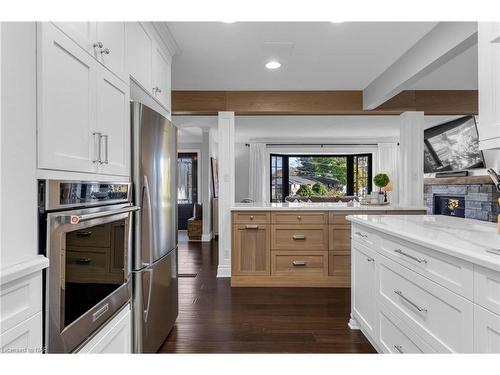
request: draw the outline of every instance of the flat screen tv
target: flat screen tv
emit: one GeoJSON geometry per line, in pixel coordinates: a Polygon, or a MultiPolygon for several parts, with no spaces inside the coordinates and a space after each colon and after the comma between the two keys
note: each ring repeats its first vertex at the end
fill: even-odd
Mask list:
{"type": "Polygon", "coordinates": [[[476,122],[474,116],[468,116],[456,120],[427,129],[424,134],[424,172],[427,173],[460,171],[481,168],[485,168],[483,153],[479,148],[479,142],[476,122]]]}

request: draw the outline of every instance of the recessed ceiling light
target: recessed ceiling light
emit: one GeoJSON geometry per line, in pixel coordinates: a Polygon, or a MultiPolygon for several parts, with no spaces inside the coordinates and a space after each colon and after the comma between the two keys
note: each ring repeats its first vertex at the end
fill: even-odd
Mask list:
{"type": "Polygon", "coordinates": [[[332,23],[336,23],[337,24],[345,22],[343,21],[329,21],[332,23]]]}
{"type": "Polygon", "coordinates": [[[273,60],[270,61],[265,64],[265,66],[266,68],[272,70],[277,69],[281,67],[281,63],[277,61],[273,60]]]}
{"type": "Polygon", "coordinates": [[[235,23],[236,21],[227,20],[225,21],[220,21],[227,24],[235,23]]]}

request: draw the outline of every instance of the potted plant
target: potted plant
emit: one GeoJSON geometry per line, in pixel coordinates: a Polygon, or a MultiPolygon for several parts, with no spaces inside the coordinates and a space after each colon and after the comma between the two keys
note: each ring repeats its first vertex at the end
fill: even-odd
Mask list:
{"type": "Polygon", "coordinates": [[[310,185],[304,184],[305,185],[301,185],[297,191],[296,194],[302,197],[310,197],[313,193],[313,191],[310,185]]]}
{"type": "Polygon", "coordinates": [[[384,199],[384,193],[381,189],[387,186],[390,180],[387,174],[382,173],[378,173],[374,178],[373,181],[375,185],[379,188],[379,192],[378,201],[379,203],[383,203],[384,199]]]}

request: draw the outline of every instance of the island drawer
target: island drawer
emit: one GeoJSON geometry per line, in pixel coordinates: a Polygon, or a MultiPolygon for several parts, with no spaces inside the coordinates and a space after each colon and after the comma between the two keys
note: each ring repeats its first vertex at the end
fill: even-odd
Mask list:
{"type": "Polygon", "coordinates": [[[279,251],[272,251],[271,260],[271,274],[282,276],[286,275],[303,276],[328,276],[328,252],[325,251],[321,252],[311,252],[298,254],[297,252],[279,251]]]}
{"type": "Polygon", "coordinates": [[[265,224],[270,222],[270,213],[262,211],[238,211],[232,213],[233,223],[238,224],[242,223],[245,224],[247,223],[250,224],[254,223],[259,224],[265,224]]]}
{"type": "Polygon", "coordinates": [[[324,212],[310,212],[292,211],[288,212],[271,212],[271,224],[282,224],[286,225],[289,224],[312,225],[324,225],[328,224],[328,213],[324,212]]]}
{"type": "Polygon", "coordinates": [[[432,281],[385,257],[379,257],[378,295],[381,303],[388,307],[390,311],[439,352],[448,352],[469,353],[473,351],[473,303],[439,285],[432,281]]]}
{"type": "Polygon", "coordinates": [[[304,225],[300,226],[294,225],[271,225],[271,248],[274,250],[298,250],[309,251],[328,250],[328,225],[304,225]]]}
{"type": "Polygon", "coordinates": [[[351,233],[352,239],[354,242],[358,242],[364,245],[373,250],[377,249],[380,245],[380,239],[379,235],[372,231],[356,224],[353,223],[351,233]]]}
{"type": "Polygon", "coordinates": [[[434,251],[430,251],[424,248],[393,237],[387,237],[383,236],[381,239],[381,252],[391,259],[432,280],[439,284],[468,299],[473,301],[473,294],[474,276],[472,263],[434,251]]]}
{"type": "Polygon", "coordinates": [[[500,316],[500,272],[496,272],[479,266],[475,266],[474,279],[474,302],[500,316]]]}

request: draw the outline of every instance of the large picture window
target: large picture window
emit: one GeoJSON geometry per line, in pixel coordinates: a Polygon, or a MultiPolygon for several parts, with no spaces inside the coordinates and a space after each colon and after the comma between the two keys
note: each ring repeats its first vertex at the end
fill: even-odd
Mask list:
{"type": "Polygon", "coordinates": [[[346,155],[285,155],[271,154],[271,164],[270,189],[272,202],[284,202],[287,196],[303,195],[350,196],[363,196],[371,192],[372,154],[346,155]]]}

